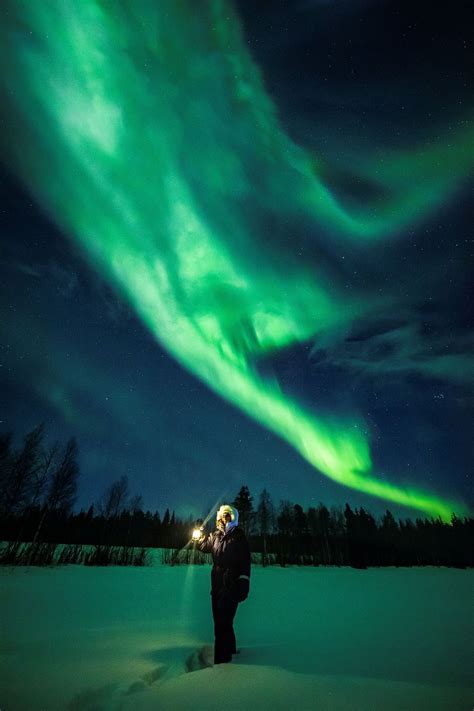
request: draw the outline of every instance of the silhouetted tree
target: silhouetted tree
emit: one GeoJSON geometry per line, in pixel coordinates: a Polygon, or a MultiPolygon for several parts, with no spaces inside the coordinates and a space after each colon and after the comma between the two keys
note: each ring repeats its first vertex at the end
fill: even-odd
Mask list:
{"type": "Polygon", "coordinates": [[[55,463],[59,452],[59,447],[58,443],[54,443],[51,447],[41,452],[42,465],[38,470],[35,476],[32,488],[32,495],[31,506],[34,507],[43,497],[48,487],[48,483],[53,472],[55,463]]]}
{"type": "Polygon", "coordinates": [[[357,536],[359,563],[361,567],[366,567],[374,556],[374,549],[376,544],[377,526],[373,516],[360,507],[360,508],[356,515],[357,523],[357,536]]]}
{"type": "MultiPolygon", "coordinates": [[[[47,486],[59,451],[59,446],[56,442],[54,445],[42,453],[42,468],[37,472],[36,476],[32,506],[41,498],[47,486]]],[[[42,505],[38,523],[31,543],[35,544],[40,538],[40,533],[49,511],[48,496],[42,505]]]]}
{"type": "Polygon", "coordinates": [[[97,507],[103,520],[101,539],[101,543],[105,541],[105,535],[111,524],[112,519],[117,517],[127,506],[129,496],[128,479],[127,475],[122,475],[119,479],[112,483],[105,491],[98,503],[97,507]]]}
{"type": "Polygon", "coordinates": [[[387,509],[382,519],[381,529],[386,531],[394,534],[398,530],[398,526],[391,512],[387,509]]]}
{"type": "Polygon", "coordinates": [[[133,514],[142,509],[143,505],[143,497],[140,495],[134,495],[130,500],[129,508],[132,514],[133,514]]]}
{"type": "Polygon", "coordinates": [[[391,512],[387,509],[382,518],[379,534],[381,549],[382,563],[390,565],[397,564],[398,560],[398,556],[397,552],[399,536],[399,527],[391,512]]]}
{"type": "Polygon", "coordinates": [[[290,536],[293,530],[293,508],[291,502],[287,500],[282,500],[280,503],[278,516],[277,517],[277,525],[279,534],[286,537],[290,536]]]}
{"type": "MultiPolygon", "coordinates": [[[[194,517],[184,521],[167,508],[162,523],[158,512],[142,511],[143,501],[141,496],[129,497],[126,475],[108,487],[98,505],[100,516],[94,514],[94,505],[76,515],[71,512],[76,495],[78,474],[76,441],[72,437],[63,449],[56,444],[46,450],[42,443],[44,426],[40,425],[23,437],[23,445],[16,451],[12,446],[12,433],[0,434],[0,540],[11,542],[0,553],[1,562],[5,564],[51,562],[55,543],[98,543],[94,561],[110,561],[109,550],[100,546],[109,525],[107,542],[127,547],[131,545],[175,547],[181,549],[188,541],[194,517]],[[31,548],[23,549],[21,541],[32,541],[31,548]]],[[[258,542],[249,535],[249,543],[262,551],[262,564],[267,564],[270,559],[269,551],[278,551],[281,566],[287,563],[352,565],[359,568],[374,565],[450,565],[462,568],[474,565],[474,518],[460,518],[453,512],[450,523],[442,521],[441,517],[397,520],[388,509],[378,525],[373,516],[363,508],[353,510],[348,503],[345,508],[332,506],[330,511],[321,503],[304,511],[300,504],[281,500],[277,518],[268,490],[262,490],[255,514],[248,487],[242,486],[234,502],[239,511],[241,524],[248,532],[255,530],[259,537],[258,542]]],[[[75,562],[69,554],[61,558],[62,562],[75,562]]]]}
{"type": "Polygon", "coordinates": [[[124,475],[109,486],[98,503],[98,507],[99,511],[104,518],[108,520],[112,517],[117,516],[125,508],[126,508],[129,495],[128,482],[128,477],[124,475]]]}
{"type": "Polygon", "coordinates": [[[13,437],[12,432],[8,432],[0,434],[0,512],[3,512],[4,497],[8,489],[8,483],[10,479],[14,453],[12,447],[12,441],[13,437]]]}
{"type": "Polygon", "coordinates": [[[344,514],[342,506],[338,506],[332,505],[329,510],[330,514],[328,524],[328,532],[332,556],[332,564],[341,565],[347,564],[346,549],[346,543],[345,520],[344,514]]]}
{"type": "Polygon", "coordinates": [[[293,531],[296,536],[300,537],[307,533],[308,528],[307,523],[307,517],[300,504],[294,504],[293,509],[293,531]]]}
{"type": "Polygon", "coordinates": [[[126,525],[127,529],[125,539],[125,544],[127,547],[132,539],[132,546],[133,544],[133,539],[136,532],[136,523],[139,518],[137,514],[141,511],[143,504],[143,499],[141,495],[134,495],[130,500],[128,510],[123,512],[126,518],[126,525]]]}
{"type": "Polygon", "coordinates": [[[58,465],[53,473],[47,498],[47,503],[50,510],[59,510],[64,515],[69,514],[76,500],[77,488],[77,481],[79,474],[79,467],[77,461],[78,448],[76,439],[73,437],[68,440],[58,465]]]}
{"type": "Polygon", "coordinates": [[[242,486],[238,494],[234,500],[233,504],[237,509],[239,513],[239,525],[241,525],[247,535],[251,532],[251,528],[253,508],[252,498],[247,486],[242,486]]]}
{"type": "MultiPolygon", "coordinates": [[[[1,496],[1,507],[3,515],[22,514],[30,503],[35,477],[42,465],[41,460],[41,449],[44,433],[44,426],[42,422],[25,436],[22,449],[11,458],[11,465],[5,467],[4,473],[6,477],[1,496]]],[[[4,456],[8,462],[10,456],[8,444],[4,442],[4,456]]]]}
{"type": "Polygon", "coordinates": [[[272,500],[268,491],[264,488],[259,497],[259,501],[256,514],[257,528],[259,534],[262,538],[262,565],[265,566],[267,561],[267,536],[273,531],[275,514],[272,500]]]}
{"type": "Polygon", "coordinates": [[[170,513],[168,508],[167,508],[163,517],[162,526],[162,528],[166,529],[169,527],[170,523],[170,513]]]}
{"type": "Polygon", "coordinates": [[[319,527],[319,532],[321,541],[322,561],[325,564],[331,564],[332,560],[331,551],[331,547],[329,541],[329,536],[330,514],[326,506],[320,503],[317,510],[319,527]]]}
{"type": "Polygon", "coordinates": [[[290,549],[290,538],[293,528],[293,508],[291,502],[287,500],[281,500],[280,503],[276,523],[277,523],[278,539],[278,555],[280,565],[284,566],[288,560],[290,549]]]}
{"type": "Polygon", "coordinates": [[[347,557],[349,565],[356,567],[360,567],[359,556],[358,533],[357,524],[357,516],[348,503],[345,504],[344,514],[346,525],[347,557]]]}
{"type": "Polygon", "coordinates": [[[293,504],[292,527],[292,544],[291,542],[292,557],[293,561],[298,563],[302,561],[302,556],[308,553],[308,530],[307,517],[300,504],[293,504]]]}

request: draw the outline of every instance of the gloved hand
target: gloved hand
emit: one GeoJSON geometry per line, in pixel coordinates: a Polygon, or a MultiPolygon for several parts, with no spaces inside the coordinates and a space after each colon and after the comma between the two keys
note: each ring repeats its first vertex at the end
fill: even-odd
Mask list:
{"type": "Polygon", "coordinates": [[[237,582],[237,598],[238,602],[242,602],[248,597],[249,591],[249,580],[246,578],[239,578],[237,582]]]}
{"type": "Polygon", "coordinates": [[[206,536],[202,519],[198,519],[195,524],[192,536],[192,542],[197,545],[201,544],[206,540],[206,536]],[[198,537],[196,537],[197,530],[199,533],[198,537]]]}

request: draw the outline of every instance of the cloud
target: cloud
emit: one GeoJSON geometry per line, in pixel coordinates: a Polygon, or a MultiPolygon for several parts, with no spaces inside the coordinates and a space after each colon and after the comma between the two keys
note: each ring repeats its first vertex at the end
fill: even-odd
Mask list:
{"type": "Polygon", "coordinates": [[[115,324],[122,323],[131,319],[134,315],[133,311],[127,302],[103,280],[99,274],[96,274],[94,280],[94,287],[100,299],[102,306],[102,313],[115,324]]]}
{"type": "Polygon", "coordinates": [[[79,285],[79,280],[76,272],[66,268],[53,259],[45,266],[45,275],[52,278],[59,293],[66,298],[71,296],[77,289],[79,285]]]}
{"type": "Polygon", "coordinates": [[[5,267],[13,270],[18,271],[25,275],[37,278],[41,278],[43,275],[41,270],[37,265],[33,266],[23,262],[14,260],[0,260],[0,267],[5,267]]]}
{"type": "Polygon", "coordinates": [[[311,352],[311,359],[321,365],[326,365],[348,369],[362,376],[377,377],[389,374],[394,375],[404,375],[412,373],[456,384],[473,385],[474,362],[473,353],[474,339],[471,334],[451,334],[451,340],[456,346],[450,346],[445,331],[429,335],[424,334],[421,324],[416,321],[397,323],[382,322],[379,327],[373,326],[354,332],[343,341],[328,348],[321,348],[317,343],[311,352]]]}
{"type": "Polygon", "coordinates": [[[76,271],[62,265],[55,259],[50,259],[44,262],[38,261],[29,263],[13,257],[0,261],[0,266],[20,273],[28,277],[32,277],[36,279],[46,279],[51,280],[55,288],[62,296],[69,297],[75,292],[79,285],[79,280],[76,271]]]}

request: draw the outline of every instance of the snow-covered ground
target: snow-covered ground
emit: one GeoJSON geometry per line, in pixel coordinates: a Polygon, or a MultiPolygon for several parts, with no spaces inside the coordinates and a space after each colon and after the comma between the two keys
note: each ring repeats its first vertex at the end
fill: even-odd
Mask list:
{"type": "Polygon", "coordinates": [[[239,653],[230,664],[199,668],[202,659],[212,659],[213,632],[209,590],[210,566],[162,567],[156,554],[153,568],[93,568],[75,565],[57,568],[0,568],[2,632],[0,638],[1,679],[0,704],[2,711],[32,711],[122,709],[192,710],[297,709],[369,711],[470,710],[474,704],[473,654],[474,650],[473,591],[474,571],[442,568],[390,568],[359,570],[348,568],[253,567],[250,598],[239,606],[235,622],[239,653]]]}

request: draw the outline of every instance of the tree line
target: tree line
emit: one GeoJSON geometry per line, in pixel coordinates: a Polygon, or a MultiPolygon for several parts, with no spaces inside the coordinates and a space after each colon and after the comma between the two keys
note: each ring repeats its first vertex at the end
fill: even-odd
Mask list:
{"type": "Polygon", "coordinates": [[[73,512],[73,507],[77,499],[79,471],[77,440],[72,436],[63,447],[57,442],[50,446],[44,445],[45,427],[42,423],[25,435],[22,446],[18,448],[13,447],[13,436],[11,432],[0,434],[0,540],[11,542],[15,550],[21,542],[80,544],[99,546],[103,549],[110,546],[143,547],[173,547],[189,536],[189,530],[193,523],[192,516],[187,521],[179,520],[167,508],[162,519],[158,512],[143,511],[142,495],[130,494],[128,476],[123,476],[108,486],[96,502],[89,507],[87,511],[73,512]]]}
{"type": "MultiPolygon", "coordinates": [[[[40,424],[24,436],[22,446],[14,448],[12,433],[0,434],[0,540],[10,542],[10,555],[4,556],[3,562],[19,561],[15,553],[21,543],[30,542],[33,546],[27,559],[31,563],[32,550],[38,550],[39,545],[68,544],[95,546],[95,552],[88,560],[90,564],[110,564],[112,547],[122,547],[115,554],[114,563],[138,564],[128,550],[137,547],[143,549],[137,559],[144,560],[144,548],[176,549],[170,560],[177,561],[177,552],[189,545],[194,518],[181,519],[168,509],[164,513],[144,511],[142,496],[130,493],[128,476],[122,476],[106,488],[100,498],[85,511],[73,512],[77,497],[79,472],[77,441],[72,437],[62,446],[56,443],[48,447],[44,444],[45,426],[40,424]]],[[[335,506],[328,508],[321,502],[305,509],[297,503],[282,499],[276,507],[268,490],[261,491],[255,504],[248,487],[243,485],[232,502],[239,512],[239,522],[248,536],[254,561],[267,564],[329,565],[358,567],[379,566],[444,565],[464,568],[474,566],[474,518],[459,518],[453,513],[450,524],[438,518],[396,519],[388,509],[379,521],[362,507],[353,509],[347,502],[344,508],[335,506]]],[[[68,551],[63,562],[76,562],[73,552],[68,551]]],[[[42,559],[50,559],[52,549],[46,548],[42,559]]]]}
{"type": "Polygon", "coordinates": [[[396,519],[388,508],[379,521],[362,507],[353,509],[347,502],[344,507],[332,506],[328,509],[323,503],[303,509],[301,505],[283,499],[276,508],[269,493],[265,488],[260,494],[255,508],[247,485],[243,486],[234,502],[239,511],[241,524],[248,534],[253,552],[258,550],[263,565],[268,563],[315,565],[348,565],[359,568],[371,566],[407,566],[440,565],[464,568],[474,566],[474,519],[469,517],[460,518],[453,513],[449,524],[439,518],[396,519]]]}

